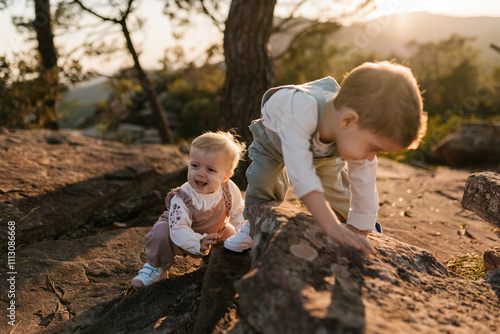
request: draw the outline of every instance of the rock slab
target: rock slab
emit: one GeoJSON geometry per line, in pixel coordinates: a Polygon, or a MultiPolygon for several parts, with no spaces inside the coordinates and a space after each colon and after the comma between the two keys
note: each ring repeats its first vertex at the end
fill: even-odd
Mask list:
{"type": "Polygon", "coordinates": [[[273,202],[251,206],[250,211],[255,246],[252,250],[252,269],[236,285],[239,296],[240,315],[258,333],[437,333],[444,332],[463,333],[494,332],[500,330],[497,315],[500,311],[500,287],[487,283],[472,282],[449,272],[427,251],[380,234],[372,234],[368,237],[377,250],[376,254],[367,257],[352,248],[337,243],[327,238],[310,216],[289,204],[273,202]]]}
{"type": "Polygon", "coordinates": [[[491,172],[474,173],[468,177],[465,186],[464,194],[461,203],[464,208],[474,211],[478,216],[491,223],[493,223],[500,227],[500,174],[491,172]]]}
{"type": "Polygon", "coordinates": [[[498,164],[500,161],[500,122],[493,123],[477,122],[471,122],[463,124],[458,132],[448,136],[434,147],[431,156],[434,159],[442,161],[451,166],[467,166],[485,163],[493,163],[498,164]]]}

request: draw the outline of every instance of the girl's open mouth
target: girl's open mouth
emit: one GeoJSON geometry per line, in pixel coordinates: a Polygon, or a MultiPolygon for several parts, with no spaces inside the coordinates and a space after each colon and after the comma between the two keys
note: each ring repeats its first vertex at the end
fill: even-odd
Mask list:
{"type": "Polygon", "coordinates": [[[199,181],[195,181],[196,185],[201,186],[199,187],[203,187],[207,185],[207,183],[205,182],[199,181]]]}

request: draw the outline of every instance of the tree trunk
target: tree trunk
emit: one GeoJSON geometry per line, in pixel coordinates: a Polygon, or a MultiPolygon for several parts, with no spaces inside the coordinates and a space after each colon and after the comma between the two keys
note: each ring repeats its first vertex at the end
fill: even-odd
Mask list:
{"type": "Polygon", "coordinates": [[[38,48],[41,58],[41,67],[39,79],[39,85],[44,88],[44,92],[40,98],[35,108],[38,123],[41,127],[55,129],[56,131],[59,127],[57,121],[57,114],[59,90],[59,85],[57,61],[57,54],[53,39],[54,39],[52,22],[50,10],[50,0],[35,0],[35,21],[32,23],[36,31],[38,43],[38,48]]]}
{"type": "Polygon", "coordinates": [[[273,64],[270,58],[268,44],[272,26],[274,8],[277,0],[255,0],[251,1],[239,0],[233,0],[228,15],[224,36],[224,50],[227,69],[220,110],[220,127],[225,130],[235,128],[247,144],[251,144],[252,136],[248,128],[252,120],[258,118],[260,114],[260,104],[263,93],[274,83],[274,75],[273,64]]]}
{"type": "MultiPolygon", "coordinates": [[[[243,142],[249,145],[252,141],[252,135],[248,127],[252,121],[260,116],[260,106],[262,95],[274,84],[274,72],[273,63],[270,57],[268,44],[272,26],[274,8],[277,0],[232,0],[224,35],[224,49],[227,71],[222,96],[220,111],[219,128],[227,130],[235,127],[243,142]]],[[[247,183],[245,172],[250,163],[249,157],[241,162],[233,178],[234,182],[242,189],[246,188],[247,183]]]]}
{"type": "Polygon", "coordinates": [[[122,31],[126,39],[127,47],[133,58],[135,68],[142,87],[146,93],[149,103],[153,113],[153,117],[163,143],[173,143],[173,137],[169,123],[165,113],[159,101],[155,90],[153,84],[141,66],[138,56],[131,39],[126,23],[125,19],[123,19],[119,22],[122,28],[122,31]]]}

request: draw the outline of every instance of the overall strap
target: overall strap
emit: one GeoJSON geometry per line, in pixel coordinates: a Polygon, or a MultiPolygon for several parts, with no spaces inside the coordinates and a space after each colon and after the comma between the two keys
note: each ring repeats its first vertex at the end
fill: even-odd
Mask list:
{"type": "Polygon", "coordinates": [[[337,92],[340,87],[336,81],[332,77],[328,76],[314,81],[299,85],[289,85],[281,86],[269,89],[263,96],[261,104],[261,109],[273,94],[281,89],[286,88],[290,88],[302,91],[310,95],[317,101],[318,109],[318,119],[317,126],[314,132],[311,137],[312,139],[319,130],[323,120],[325,114],[326,108],[326,103],[324,95],[324,91],[329,91],[333,93],[337,92]]]}
{"type": "Polygon", "coordinates": [[[165,202],[167,210],[168,212],[170,209],[171,199],[172,199],[174,195],[178,197],[183,201],[186,206],[188,210],[188,214],[191,220],[194,221],[194,218],[197,210],[195,206],[192,201],[191,197],[179,187],[170,191],[167,195],[165,202]]]}
{"type": "Polygon", "coordinates": [[[222,191],[225,204],[226,212],[226,216],[230,216],[229,215],[232,205],[232,199],[228,184],[228,182],[223,182],[221,188],[222,186],[222,191]]]}

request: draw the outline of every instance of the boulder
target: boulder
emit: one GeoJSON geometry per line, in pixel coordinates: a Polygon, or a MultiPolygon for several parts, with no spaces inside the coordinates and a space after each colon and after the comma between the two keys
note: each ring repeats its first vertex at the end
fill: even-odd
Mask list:
{"type": "Polygon", "coordinates": [[[431,154],[431,158],[445,163],[451,166],[468,166],[488,163],[492,163],[496,164],[500,163],[500,122],[493,123],[477,122],[462,123],[462,125],[459,131],[453,134],[449,135],[433,148],[431,154]]]}
{"type": "MultiPolygon", "coordinates": [[[[441,332],[492,332],[500,330],[496,315],[500,310],[498,299],[500,287],[486,283],[473,282],[451,273],[428,252],[424,250],[378,233],[370,234],[369,239],[376,248],[378,253],[366,257],[360,252],[327,238],[310,215],[287,203],[270,202],[251,206],[249,211],[254,235],[251,270],[235,285],[239,296],[239,312],[245,323],[260,333],[351,333],[416,332],[434,333],[441,332]]],[[[235,326],[231,333],[236,333],[239,326],[235,326]]]]}
{"type": "Polygon", "coordinates": [[[498,247],[491,250],[488,250],[484,252],[483,257],[484,262],[484,266],[487,271],[500,271],[500,247],[498,247]]]}
{"type": "Polygon", "coordinates": [[[461,203],[464,208],[474,211],[478,216],[491,223],[493,223],[500,227],[500,174],[491,172],[483,172],[470,175],[467,179],[464,192],[461,203]]]}

